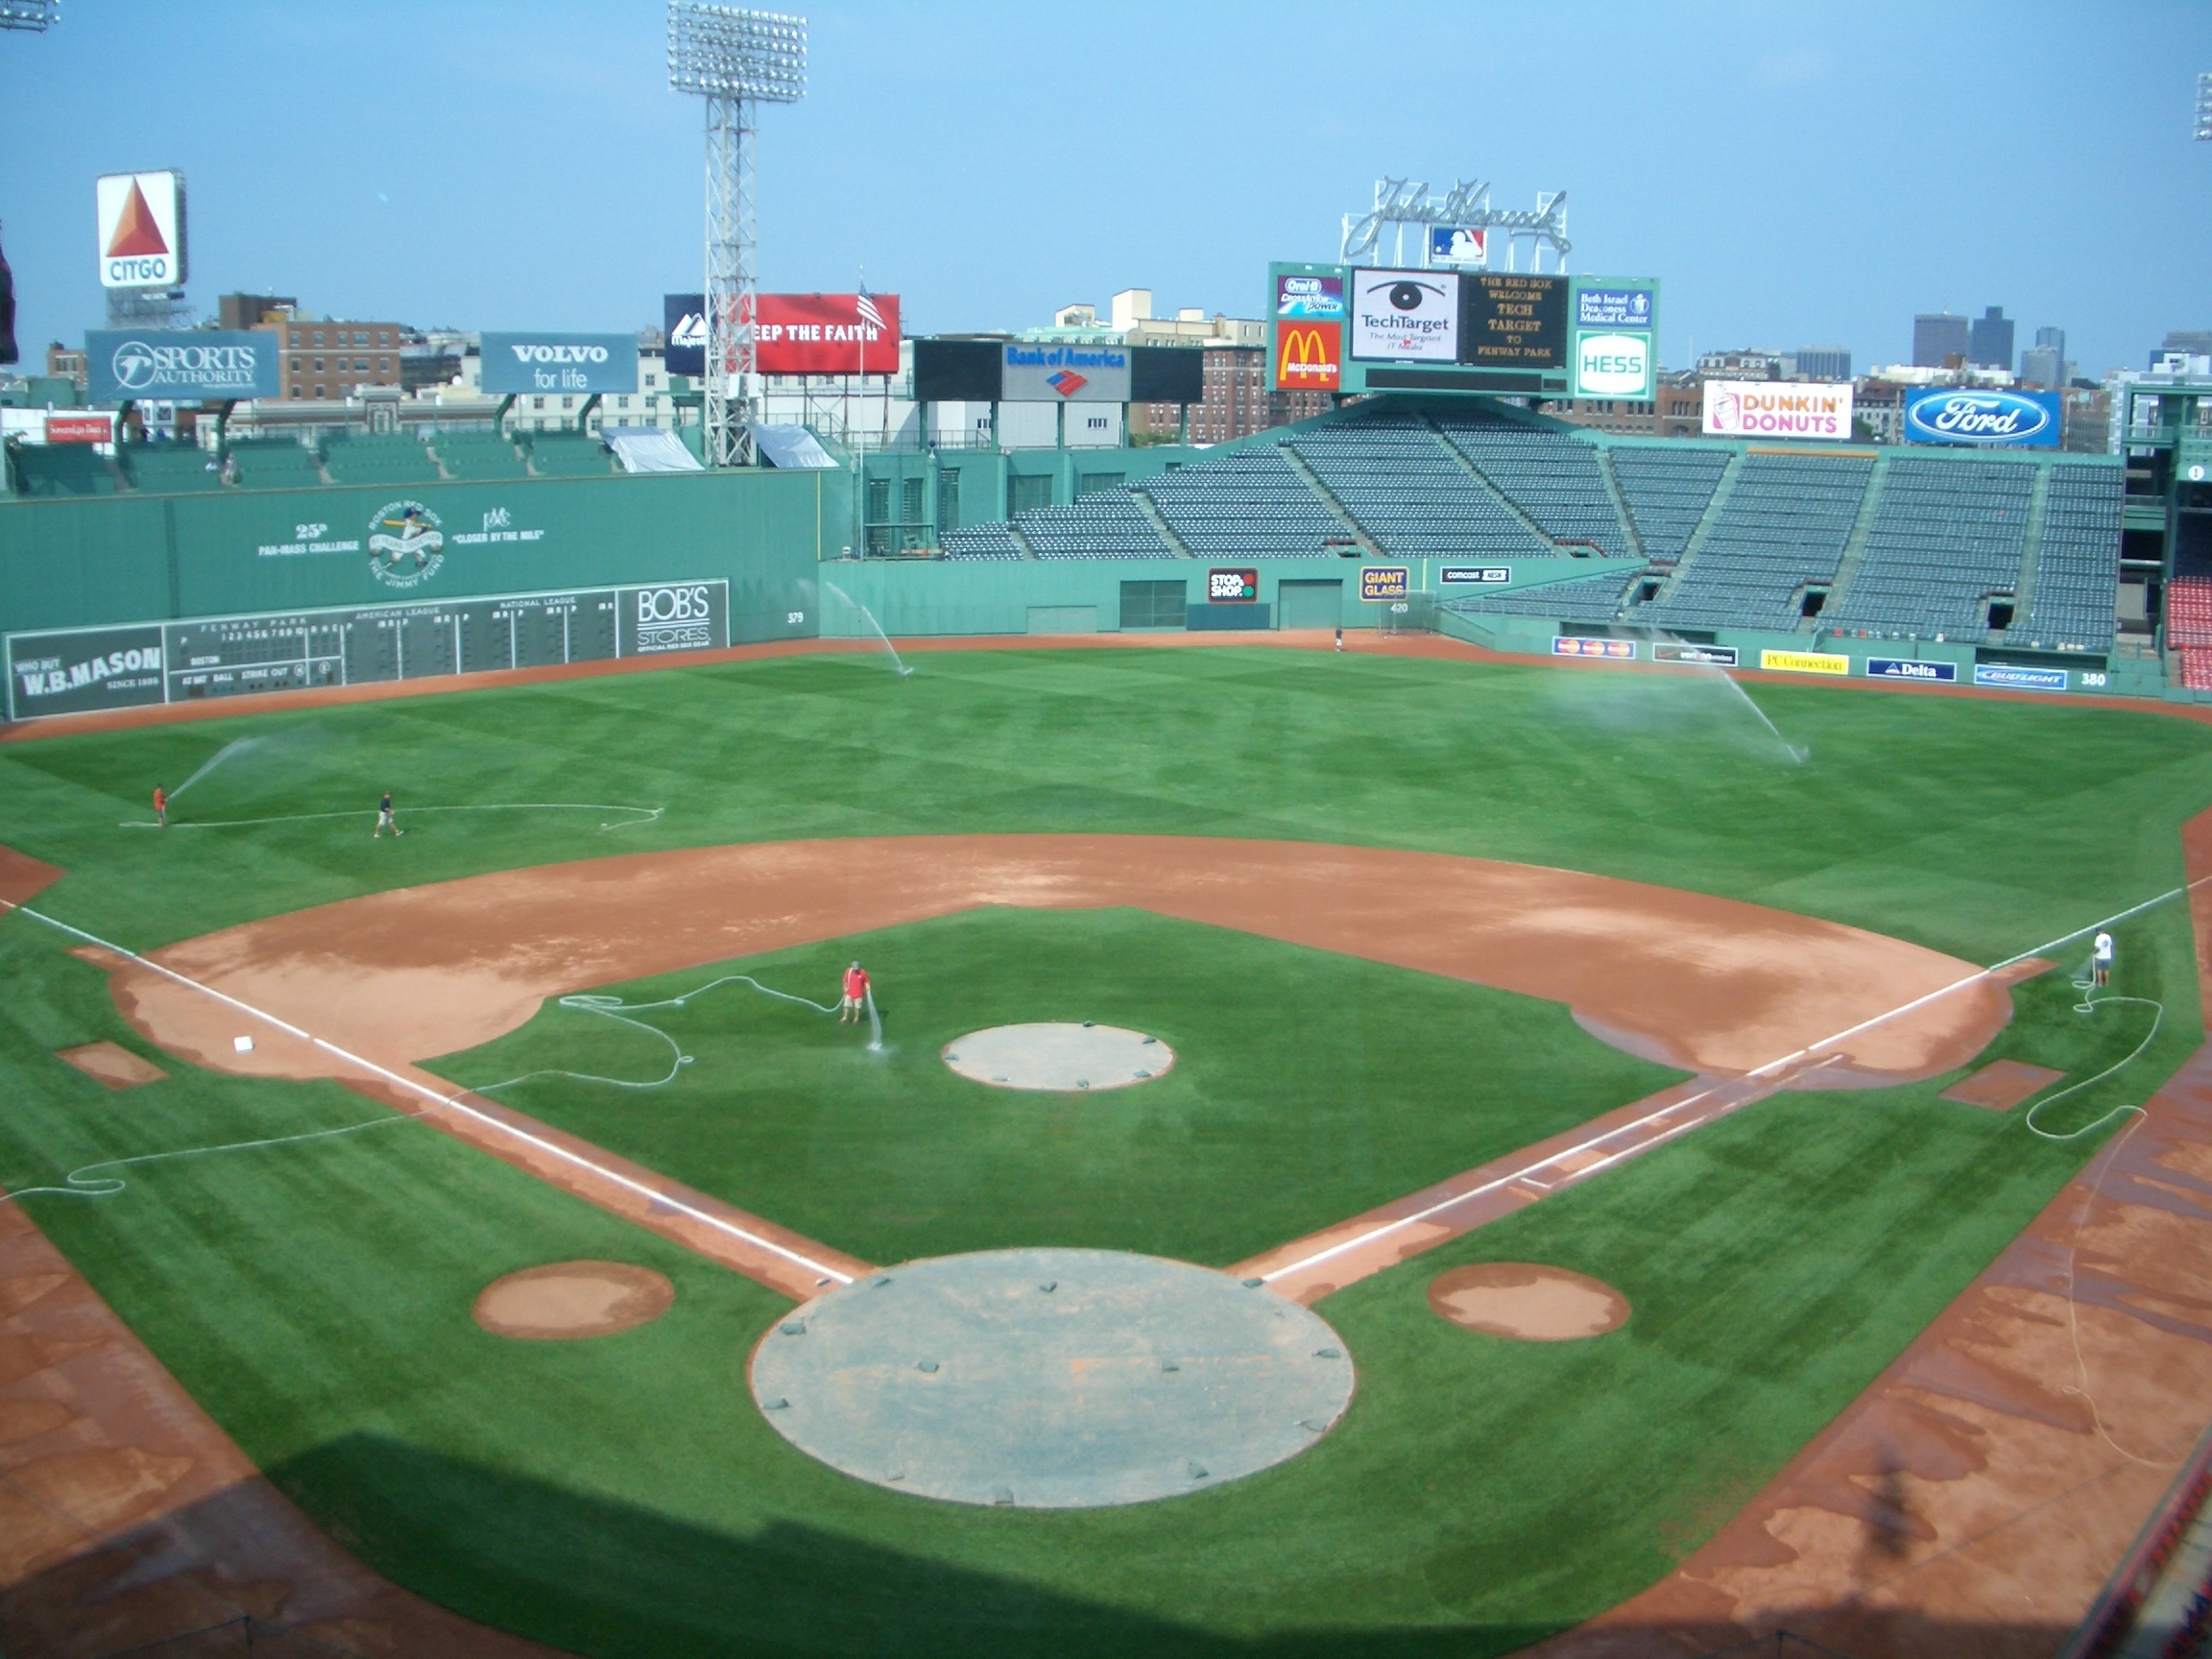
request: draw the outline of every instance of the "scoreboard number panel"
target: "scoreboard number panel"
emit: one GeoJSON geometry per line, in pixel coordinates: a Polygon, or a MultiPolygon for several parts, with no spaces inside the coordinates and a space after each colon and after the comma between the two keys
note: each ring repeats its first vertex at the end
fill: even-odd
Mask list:
{"type": "Polygon", "coordinates": [[[321,686],[370,684],[725,647],[730,643],[729,584],[718,579],[341,609],[275,613],[141,625],[11,635],[6,638],[8,713],[12,719],[321,686]]]}

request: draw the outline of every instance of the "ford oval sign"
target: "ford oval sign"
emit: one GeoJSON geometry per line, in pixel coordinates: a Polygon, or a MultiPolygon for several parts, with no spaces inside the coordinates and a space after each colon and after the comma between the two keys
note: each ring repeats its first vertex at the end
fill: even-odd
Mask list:
{"type": "Polygon", "coordinates": [[[2057,394],[2033,394],[1993,389],[1931,389],[1909,394],[1903,422],[1908,443],[1984,446],[2057,447],[2061,426],[2061,410],[2057,394]]]}

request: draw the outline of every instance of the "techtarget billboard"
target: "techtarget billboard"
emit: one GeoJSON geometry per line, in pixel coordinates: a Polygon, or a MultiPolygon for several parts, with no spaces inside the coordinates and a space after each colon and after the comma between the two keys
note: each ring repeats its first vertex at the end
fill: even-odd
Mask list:
{"type": "Polygon", "coordinates": [[[1356,269],[1351,272],[1352,357],[1370,361],[1453,364],[1457,361],[1460,310],[1459,276],[1451,271],[1356,269]]]}
{"type": "Polygon", "coordinates": [[[1924,389],[1907,394],[1903,425],[1907,443],[1953,445],[2056,448],[2061,441],[2062,404],[2059,393],[1954,389],[1924,389]]]}
{"type": "Polygon", "coordinates": [[[1850,383],[1812,383],[1710,380],[1703,384],[1702,432],[1708,436],[1763,438],[1767,437],[1846,440],[1852,437],[1853,389],[1850,383]]]}
{"type": "Polygon", "coordinates": [[[490,395],[633,393],[637,390],[637,342],[633,334],[529,334],[487,331],[481,336],[482,390],[490,395]]]}
{"type": "Polygon", "coordinates": [[[278,336],[275,331],[152,330],[88,331],[85,337],[89,397],[93,402],[237,400],[275,397],[279,394],[278,336]]]}

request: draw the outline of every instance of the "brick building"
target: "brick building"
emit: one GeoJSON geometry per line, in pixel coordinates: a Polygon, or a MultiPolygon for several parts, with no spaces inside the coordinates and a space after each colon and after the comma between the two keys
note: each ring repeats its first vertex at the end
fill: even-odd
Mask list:
{"type": "Polygon", "coordinates": [[[397,323],[321,319],[297,311],[273,314],[252,325],[255,329],[276,334],[280,349],[281,386],[276,402],[342,400],[371,387],[399,388],[402,384],[401,349],[411,331],[397,323]]]}

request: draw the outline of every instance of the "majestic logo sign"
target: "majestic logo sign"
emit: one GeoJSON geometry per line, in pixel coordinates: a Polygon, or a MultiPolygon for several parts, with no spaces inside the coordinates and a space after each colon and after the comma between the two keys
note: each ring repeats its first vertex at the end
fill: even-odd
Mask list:
{"type": "Polygon", "coordinates": [[[1459,275],[1437,271],[1355,270],[1352,274],[1353,358],[1388,362],[1455,362],[1458,357],[1459,275]]]}
{"type": "Polygon", "coordinates": [[[1344,315],[1344,280],[1340,276],[1279,275],[1277,278],[1276,315],[1280,318],[1342,319],[1344,315]]]}
{"type": "Polygon", "coordinates": [[[1653,395],[1651,339],[1647,333],[1584,332],[1577,335],[1575,358],[1575,393],[1576,397],[1647,398],[1653,395]]]}
{"type": "Polygon", "coordinates": [[[703,293],[663,295],[664,367],[669,373],[696,377],[705,375],[705,355],[709,339],[703,293]]]}
{"type": "Polygon", "coordinates": [[[144,332],[91,331],[85,336],[90,397],[103,402],[130,399],[190,400],[243,399],[275,396],[278,388],[276,336],[263,331],[160,330],[144,332]]]}
{"type": "Polygon", "coordinates": [[[1259,571],[1255,568],[1213,568],[1208,573],[1208,603],[1248,603],[1257,601],[1260,590],[1259,571]]]}
{"type": "Polygon", "coordinates": [[[1279,324],[1275,381],[1276,389],[1334,391],[1341,389],[1341,324],[1333,322],[1285,322],[1279,324]]]}
{"type": "Polygon", "coordinates": [[[185,282],[184,201],[182,174],[171,171],[105,176],[96,180],[101,283],[108,288],[176,287],[185,282]]]}
{"type": "Polygon", "coordinates": [[[370,573],[376,581],[396,589],[411,589],[430,579],[443,565],[445,541],[440,516],[419,501],[403,499],[387,503],[373,516],[369,524],[370,573]]]}
{"type": "Polygon", "coordinates": [[[1910,443],[1984,446],[2055,447],[2058,444],[2062,421],[2059,395],[1998,390],[1937,389],[1909,394],[1904,416],[1905,436],[1910,443]]]}

